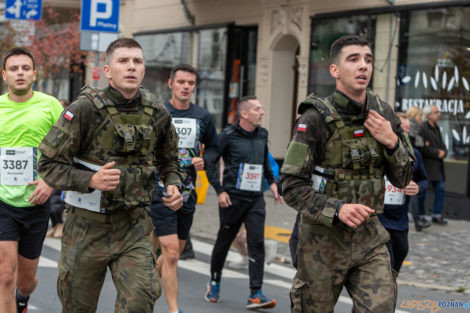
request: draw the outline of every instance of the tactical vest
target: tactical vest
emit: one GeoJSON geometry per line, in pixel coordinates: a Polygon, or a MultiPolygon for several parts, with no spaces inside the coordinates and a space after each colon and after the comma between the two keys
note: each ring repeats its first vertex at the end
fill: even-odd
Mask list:
{"type": "MultiPolygon", "coordinates": [[[[383,177],[385,172],[384,165],[384,146],[374,139],[363,123],[356,125],[352,124],[350,120],[345,120],[341,118],[334,106],[329,100],[316,97],[310,100],[314,107],[320,114],[327,125],[330,136],[327,143],[323,148],[318,165],[326,171],[322,173],[315,170],[314,175],[324,176],[327,180],[323,193],[330,197],[339,199],[345,203],[357,203],[365,205],[375,210],[377,214],[383,213],[385,185],[383,177]]],[[[383,115],[383,109],[378,98],[372,108],[383,115]]]]}
{"type": "Polygon", "coordinates": [[[82,94],[91,100],[104,120],[95,131],[84,154],[80,158],[90,163],[102,165],[113,161],[117,162],[114,168],[121,170],[120,182],[116,190],[103,192],[102,206],[108,211],[125,208],[133,208],[139,206],[148,206],[151,200],[154,191],[156,178],[156,168],[154,164],[154,151],[156,147],[157,136],[156,131],[156,123],[153,114],[157,107],[157,101],[154,95],[141,87],[140,92],[142,103],[142,107],[139,112],[128,113],[118,111],[113,102],[108,98],[103,90],[87,87],[83,89],[82,94]]]}

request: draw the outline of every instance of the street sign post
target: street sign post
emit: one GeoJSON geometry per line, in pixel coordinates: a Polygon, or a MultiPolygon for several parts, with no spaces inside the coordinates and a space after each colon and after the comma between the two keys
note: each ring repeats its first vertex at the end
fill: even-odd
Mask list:
{"type": "Polygon", "coordinates": [[[42,13],[42,0],[6,0],[5,7],[5,19],[22,20],[40,20],[42,13]]]}
{"type": "Polygon", "coordinates": [[[118,32],[119,20],[119,14],[120,0],[82,0],[81,17],[81,30],[93,31],[102,32],[118,32]]]}

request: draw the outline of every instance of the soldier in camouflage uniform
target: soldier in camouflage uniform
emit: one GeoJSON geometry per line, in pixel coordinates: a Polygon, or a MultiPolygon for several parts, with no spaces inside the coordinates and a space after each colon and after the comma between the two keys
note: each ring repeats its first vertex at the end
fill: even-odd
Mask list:
{"type": "Polygon", "coordinates": [[[334,42],[330,52],[331,61],[330,74],[336,79],[336,92],[328,98],[320,98],[312,94],[299,106],[299,118],[281,171],[285,176],[283,190],[286,203],[300,212],[299,241],[297,248],[297,271],[291,290],[291,312],[332,312],[343,287],[346,287],[353,301],[354,312],[375,312],[386,313],[394,311],[396,286],[391,269],[389,256],[385,244],[389,238],[387,231],[380,224],[377,217],[383,211],[384,189],[384,173],[395,186],[402,188],[407,185],[410,179],[414,157],[409,142],[391,108],[367,90],[372,74],[373,57],[368,42],[358,36],[345,36],[334,42]]]}
{"type": "Polygon", "coordinates": [[[58,270],[58,294],[63,306],[62,312],[95,312],[99,295],[109,266],[117,292],[115,312],[153,313],[154,302],[161,294],[160,282],[149,235],[153,227],[145,209],[150,203],[154,189],[157,167],[161,179],[165,184],[168,197],[162,200],[169,207],[176,210],[183,205],[180,190],[182,174],[179,169],[178,154],[178,138],[171,121],[171,116],[149,91],[139,87],[145,72],[142,49],[137,42],[129,38],[121,38],[111,43],[106,52],[107,63],[104,67],[104,72],[109,81],[109,86],[103,90],[86,87],[75,101],[64,112],[39,147],[42,153],[38,169],[44,180],[56,189],[67,190],[68,215],[64,227],[58,270]]]}

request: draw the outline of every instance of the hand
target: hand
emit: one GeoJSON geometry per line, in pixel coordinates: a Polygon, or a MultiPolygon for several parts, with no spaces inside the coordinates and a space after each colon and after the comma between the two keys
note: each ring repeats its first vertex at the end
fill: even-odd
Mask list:
{"type": "Polygon", "coordinates": [[[166,189],[166,191],[168,195],[168,197],[162,197],[163,204],[172,210],[175,211],[179,210],[183,205],[183,199],[177,186],[173,185],[168,185],[166,189]]]}
{"type": "Polygon", "coordinates": [[[369,218],[369,214],[376,212],[374,210],[364,205],[358,204],[344,204],[341,208],[339,212],[338,217],[341,221],[347,225],[352,228],[356,228],[357,227],[364,222],[369,218]]]}
{"type": "Polygon", "coordinates": [[[446,155],[446,151],[441,149],[438,149],[438,157],[439,159],[443,159],[446,155]]]}
{"type": "Polygon", "coordinates": [[[385,146],[389,149],[393,149],[398,141],[398,136],[394,133],[392,128],[390,122],[388,121],[378,113],[374,110],[370,110],[368,115],[364,123],[364,125],[369,131],[374,138],[385,146]]]}
{"type": "Polygon", "coordinates": [[[418,194],[419,192],[419,187],[414,181],[410,181],[410,182],[404,189],[405,194],[409,196],[413,196],[418,194]]]}
{"type": "Polygon", "coordinates": [[[269,188],[270,188],[273,194],[274,198],[275,205],[282,204],[283,202],[283,198],[278,192],[277,185],[276,183],[272,183],[269,188]]]}
{"type": "Polygon", "coordinates": [[[95,189],[102,191],[110,191],[116,189],[119,184],[121,171],[119,169],[115,169],[111,168],[115,165],[115,161],[108,163],[104,165],[95,173],[93,175],[90,180],[89,185],[90,188],[95,189]]]}
{"type": "Polygon", "coordinates": [[[28,199],[28,202],[34,205],[40,205],[45,203],[53,192],[53,188],[49,186],[42,180],[34,180],[36,181],[29,182],[28,185],[36,185],[36,189],[34,191],[28,199]]]}
{"type": "Polygon", "coordinates": [[[218,200],[219,204],[222,208],[226,208],[232,205],[230,197],[228,193],[227,192],[223,192],[218,195],[218,200]]]}
{"type": "Polygon", "coordinates": [[[193,165],[196,171],[199,171],[204,170],[204,162],[203,158],[199,157],[193,157],[191,161],[191,165],[193,165]]]}

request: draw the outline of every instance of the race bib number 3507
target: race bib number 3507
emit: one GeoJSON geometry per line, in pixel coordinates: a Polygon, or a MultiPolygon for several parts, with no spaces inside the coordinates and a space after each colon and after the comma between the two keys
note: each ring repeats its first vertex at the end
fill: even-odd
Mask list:
{"type": "Polygon", "coordinates": [[[26,185],[30,182],[34,181],[37,177],[37,148],[31,147],[18,147],[12,148],[0,147],[0,185],[26,185]]]}

